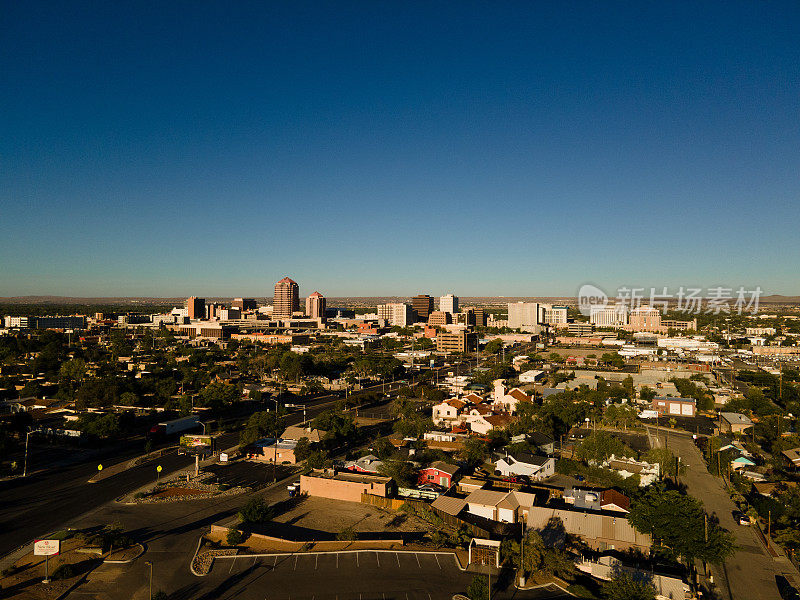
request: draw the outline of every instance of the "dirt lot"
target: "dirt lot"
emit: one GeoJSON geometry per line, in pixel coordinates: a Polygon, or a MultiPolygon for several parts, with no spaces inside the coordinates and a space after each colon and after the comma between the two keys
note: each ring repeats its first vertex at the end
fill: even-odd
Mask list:
{"type": "Polygon", "coordinates": [[[381,534],[385,536],[401,532],[405,533],[422,532],[429,530],[427,524],[413,516],[401,511],[392,512],[368,505],[352,502],[346,502],[313,497],[306,497],[288,511],[276,517],[272,522],[304,530],[309,530],[334,535],[350,527],[358,533],[381,534]]]}

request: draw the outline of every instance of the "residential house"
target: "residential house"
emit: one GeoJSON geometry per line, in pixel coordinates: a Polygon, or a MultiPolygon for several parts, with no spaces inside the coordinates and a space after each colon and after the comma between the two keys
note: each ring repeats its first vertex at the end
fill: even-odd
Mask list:
{"type": "Polygon", "coordinates": [[[513,421],[512,417],[505,415],[500,415],[488,414],[490,415],[475,417],[469,424],[471,431],[481,435],[486,435],[490,431],[494,429],[502,429],[508,426],[513,421]]]}
{"type": "Polygon", "coordinates": [[[374,474],[379,472],[379,470],[383,463],[377,456],[370,454],[356,460],[346,461],[343,466],[343,469],[348,471],[360,473],[369,473],[374,474]]]}
{"type": "Polygon", "coordinates": [[[792,465],[796,469],[800,468],[800,447],[783,451],[782,454],[792,465]]]}
{"type": "Polygon", "coordinates": [[[598,491],[575,488],[565,490],[563,498],[564,502],[573,506],[578,509],[597,511],[605,511],[625,514],[629,512],[630,504],[630,499],[623,494],[612,489],[598,491]]]}
{"type": "Polygon", "coordinates": [[[467,407],[468,403],[455,398],[451,398],[433,406],[432,413],[432,419],[435,424],[439,426],[448,426],[461,420],[461,412],[467,407]]]}
{"type": "Polygon", "coordinates": [[[469,494],[466,499],[467,512],[491,520],[504,523],[517,523],[526,519],[529,510],[535,501],[535,495],[518,491],[507,492],[479,489],[469,494]]]}
{"type": "Polygon", "coordinates": [[[495,465],[495,473],[506,477],[511,476],[526,476],[532,479],[540,480],[552,476],[555,472],[555,459],[551,457],[538,455],[522,452],[509,452],[507,455],[499,459],[495,465]]]}
{"type": "Polygon", "coordinates": [[[298,440],[305,437],[311,443],[319,443],[325,437],[326,432],[322,430],[294,425],[285,428],[287,429],[282,433],[281,438],[288,440],[298,440]]]}
{"type": "Polygon", "coordinates": [[[747,416],[739,413],[726,412],[719,412],[718,428],[721,433],[742,433],[754,424],[747,416]]]}
{"type": "Polygon", "coordinates": [[[442,461],[436,461],[429,466],[419,470],[418,481],[418,485],[422,485],[428,483],[432,483],[447,488],[451,487],[460,469],[458,465],[449,464],[442,461]]]}

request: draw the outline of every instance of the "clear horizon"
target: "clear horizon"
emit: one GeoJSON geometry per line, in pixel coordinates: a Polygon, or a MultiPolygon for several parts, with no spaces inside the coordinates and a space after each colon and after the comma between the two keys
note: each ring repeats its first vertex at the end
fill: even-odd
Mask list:
{"type": "Polygon", "coordinates": [[[470,297],[501,289],[506,296],[572,296],[587,282],[611,292],[620,287],[759,287],[767,294],[800,294],[796,263],[800,255],[800,180],[798,173],[800,94],[800,5],[794,2],[672,3],[661,5],[557,5],[468,3],[457,5],[336,3],[248,4],[6,3],[0,27],[5,89],[0,105],[0,224],[0,296],[130,297],[241,296],[246,290],[270,297],[274,283],[287,273],[301,284],[301,294],[318,290],[327,296],[404,296],[396,290],[443,290],[470,297]]]}

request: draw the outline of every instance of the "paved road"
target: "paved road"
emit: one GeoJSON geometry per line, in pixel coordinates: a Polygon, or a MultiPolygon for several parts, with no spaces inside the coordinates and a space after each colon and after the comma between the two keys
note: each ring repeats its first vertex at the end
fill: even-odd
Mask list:
{"type": "MultiPolygon", "coordinates": [[[[724,568],[712,567],[720,596],[729,600],[778,600],[780,596],[775,581],[775,576],[784,574],[791,581],[796,581],[797,574],[785,558],[774,559],[769,555],[754,528],[741,526],[735,522],[732,515],[736,507],[719,478],[715,477],[708,472],[700,452],[694,444],[690,434],[669,432],[669,448],[679,455],[686,468],[686,473],[679,480],[685,484],[689,493],[702,501],[707,512],[717,516],[722,526],[733,533],[739,548],[734,556],[725,562],[724,568]]],[[[658,439],[660,446],[666,442],[662,432],[658,439]]]]}
{"type": "MultiPolygon", "coordinates": [[[[86,483],[96,472],[97,467],[96,460],[38,472],[26,478],[21,478],[0,482],[0,558],[34,539],[63,527],[71,520],[120,496],[133,491],[153,481],[156,476],[155,468],[158,463],[163,467],[162,476],[187,468],[193,463],[193,458],[173,452],[93,484],[86,483]]],[[[325,396],[308,403],[307,415],[309,419],[334,405],[339,397],[325,396]]],[[[223,434],[218,444],[219,449],[237,445],[239,433],[223,434]]],[[[105,458],[102,463],[109,466],[136,456],[137,452],[126,452],[111,460],[105,458]]],[[[301,411],[286,416],[286,424],[298,424],[304,416],[301,411]]]]}

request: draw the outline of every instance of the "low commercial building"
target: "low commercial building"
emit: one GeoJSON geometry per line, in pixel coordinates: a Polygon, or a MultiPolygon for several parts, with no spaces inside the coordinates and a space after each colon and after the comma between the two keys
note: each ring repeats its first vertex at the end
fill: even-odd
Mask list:
{"type": "Polygon", "coordinates": [[[683,398],[667,396],[658,396],[652,399],[652,409],[656,411],[661,415],[676,416],[683,416],[694,417],[696,413],[696,400],[692,398],[683,398]]]}
{"type": "Polygon", "coordinates": [[[265,438],[257,441],[250,445],[245,450],[245,454],[248,459],[271,463],[282,464],[295,464],[297,462],[294,451],[297,444],[297,440],[289,440],[269,438],[265,438]]]}
{"type": "Polygon", "coordinates": [[[393,479],[389,477],[377,475],[349,473],[338,472],[332,469],[315,470],[307,475],[301,475],[300,480],[301,493],[313,496],[345,501],[360,502],[362,494],[367,494],[385,497],[390,497],[395,493],[396,489],[393,479]]]}

